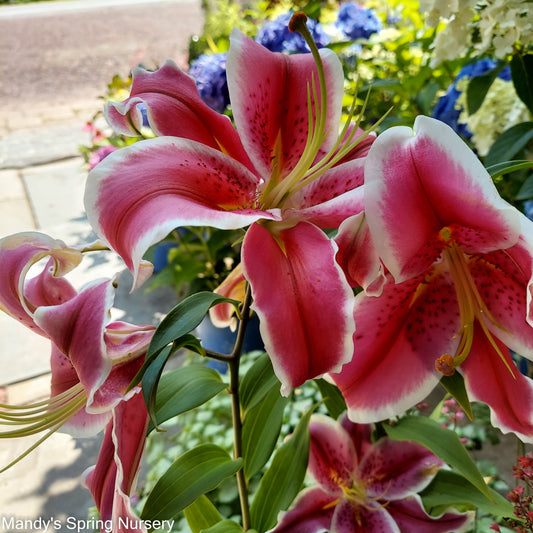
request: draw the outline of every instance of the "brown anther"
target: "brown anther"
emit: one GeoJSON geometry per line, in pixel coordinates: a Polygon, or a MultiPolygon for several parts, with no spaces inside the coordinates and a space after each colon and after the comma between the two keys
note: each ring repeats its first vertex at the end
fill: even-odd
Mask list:
{"type": "Polygon", "coordinates": [[[303,24],[305,27],[307,20],[307,16],[301,11],[296,11],[292,16],[290,20],[288,25],[288,29],[292,32],[296,32],[300,31],[299,28],[303,24]]]}
{"type": "Polygon", "coordinates": [[[435,362],[435,369],[445,376],[451,376],[455,373],[454,358],[449,354],[445,354],[438,358],[435,362]]]}

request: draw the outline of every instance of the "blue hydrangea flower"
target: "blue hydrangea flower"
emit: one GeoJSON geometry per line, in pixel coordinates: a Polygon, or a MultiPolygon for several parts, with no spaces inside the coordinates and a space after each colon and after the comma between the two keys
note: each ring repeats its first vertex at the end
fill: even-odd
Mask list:
{"type": "Polygon", "coordinates": [[[533,200],[528,200],[523,203],[525,216],[526,215],[530,220],[533,220],[533,200]]]}
{"type": "Polygon", "coordinates": [[[380,20],[376,16],[370,9],[367,9],[354,2],[349,2],[341,5],[337,17],[335,24],[347,37],[353,40],[362,38],[367,39],[373,34],[378,32],[382,29],[380,20]]]}
{"type": "Polygon", "coordinates": [[[201,54],[190,66],[189,73],[195,80],[200,96],[205,103],[214,110],[220,113],[224,111],[229,103],[229,96],[226,73],[226,62],[227,52],[216,54],[201,54]]]}
{"type": "MultiPolygon", "coordinates": [[[[281,52],[298,53],[311,52],[302,36],[298,33],[289,31],[288,26],[292,13],[291,12],[281,15],[272,21],[266,22],[258,32],[255,40],[273,52],[281,52]]],[[[312,19],[308,19],[307,24],[310,31],[318,47],[321,48],[330,43],[330,39],[323,29],[321,24],[312,19]]]]}
{"type": "MultiPolygon", "coordinates": [[[[440,97],[433,109],[432,116],[444,122],[453,128],[459,134],[467,138],[471,138],[472,134],[464,123],[457,123],[462,110],[456,107],[456,103],[461,93],[457,88],[457,83],[465,76],[472,78],[483,74],[495,68],[498,63],[490,58],[484,58],[472,63],[464,66],[459,72],[455,80],[450,86],[445,94],[440,97]]],[[[505,81],[511,81],[511,73],[508,65],[497,76],[505,81]]]]}

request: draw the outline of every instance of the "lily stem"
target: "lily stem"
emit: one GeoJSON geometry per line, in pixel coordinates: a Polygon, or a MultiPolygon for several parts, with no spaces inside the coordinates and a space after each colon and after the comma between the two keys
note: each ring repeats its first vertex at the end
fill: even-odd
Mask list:
{"type": "MultiPolygon", "coordinates": [[[[230,380],[229,387],[230,393],[232,397],[232,414],[234,438],[234,459],[242,458],[243,454],[242,449],[242,422],[239,393],[239,369],[243,346],[246,328],[250,318],[251,291],[248,285],[242,307],[242,317],[240,321],[236,341],[229,362],[229,376],[230,380]]],[[[236,473],[242,516],[242,522],[243,530],[246,531],[251,528],[250,519],[250,513],[248,497],[248,486],[244,474],[243,467],[236,473]]]]}

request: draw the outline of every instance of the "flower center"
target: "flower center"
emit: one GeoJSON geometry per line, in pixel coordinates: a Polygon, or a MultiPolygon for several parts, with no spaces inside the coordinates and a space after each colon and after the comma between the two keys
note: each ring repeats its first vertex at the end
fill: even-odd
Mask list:
{"type": "Polygon", "coordinates": [[[7,426],[18,426],[18,428],[0,432],[0,438],[24,437],[36,434],[49,430],[45,435],[8,465],[0,470],[0,474],[18,462],[36,448],[86,405],[87,397],[82,385],[79,383],[62,393],[44,401],[24,406],[0,404],[0,425],[7,426]]]}
{"type": "MultiPolygon", "coordinates": [[[[301,156],[293,170],[284,178],[280,180],[281,136],[279,136],[274,151],[271,177],[259,199],[259,203],[263,209],[274,208],[282,208],[290,196],[321,176],[329,169],[340,161],[362,141],[374,128],[378,126],[381,120],[371,129],[359,137],[355,138],[362,116],[362,111],[350,131],[350,126],[356,110],[356,97],[354,99],[346,121],[333,147],[319,161],[315,162],[321,148],[326,138],[327,98],[326,78],[323,63],[318,49],[306,24],[307,17],[301,12],[296,12],[292,17],[288,27],[293,32],[298,31],[303,36],[310,48],[317,67],[320,92],[319,99],[314,75],[307,88],[308,131],[306,144],[301,156]]],[[[366,100],[363,106],[363,111],[366,104],[366,100]]]]}
{"type": "Polygon", "coordinates": [[[495,319],[487,308],[481,297],[470,272],[467,259],[464,253],[458,245],[452,238],[451,228],[445,227],[440,232],[440,237],[446,244],[443,254],[454,284],[460,313],[461,327],[459,332],[460,340],[455,355],[445,353],[435,361],[435,368],[445,376],[453,375],[456,367],[460,365],[467,357],[472,347],[476,322],[480,326],[483,332],[508,369],[514,377],[513,371],[508,364],[487,326],[487,320],[502,330],[505,330],[495,319]]]}

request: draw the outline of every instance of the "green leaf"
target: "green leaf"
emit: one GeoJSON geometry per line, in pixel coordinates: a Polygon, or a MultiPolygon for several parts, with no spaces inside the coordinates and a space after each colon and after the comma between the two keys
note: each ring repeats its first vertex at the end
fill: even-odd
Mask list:
{"type": "Polygon", "coordinates": [[[512,59],[510,64],[513,83],[518,96],[524,103],[531,113],[533,113],[533,54],[519,55],[521,54],[515,54],[512,59]]]}
{"type": "Polygon", "coordinates": [[[216,508],[212,503],[205,495],[202,495],[190,505],[184,509],[184,514],[192,533],[199,533],[222,521],[222,517],[216,508]]]}
{"type": "Polygon", "coordinates": [[[533,198],[533,174],[525,180],[520,189],[516,197],[517,200],[524,200],[528,199],[533,198]]]}
{"type": "Polygon", "coordinates": [[[491,493],[476,465],[460,441],[456,433],[443,427],[437,422],[428,418],[417,416],[408,416],[401,419],[394,425],[385,424],[384,428],[389,436],[396,440],[417,442],[428,449],[456,470],[473,484],[476,488],[490,499],[492,498],[491,493]]]}
{"type": "Polygon", "coordinates": [[[345,401],[338,388],[334,385],[321,378],[314,380],[324,400],[325,405],[329,414],[332,418],[337,419],[347,408],[345,401]]]}
{"type": "Polygon", "coordinates": [[[244,414],[247,410],[251,409],[265,397],[274,386],[282,387],[274,373],[270,357],[265,353],[258,358],[253,364],[244,377],[241,382],[240,391],[240,401],[244,414]]]}
{"type": "Polygon", "coordinates": [[[150,493],[141,514],[142,519],[170,519],[189,506],[202,495],[216,488],[224,479],[235,474],[242,467],[242,460],[232,460],[224,450],[214,444],[202,444],[184,454],[176,460],[159,480],[150,493]]]}
{"type": "MultiPolygon", "coordinates": [[[[242,533],[243,531],[242,527],[234,521],[228,519],[222,521],[211,527],[207,529],[202,530],[202,533],[242,533]]],[[[252,530],[248,530],[248,533],[253,533],[252,530]]]]}
{"type": "Polygon", "coordinates": [[[282,425],[284,410],[288,399],[281,396],[278,382],[271,389],[263,398],[262,401],[247,411],[244,419],[242,435],[243,444],[244,474],[248,480],[265,465],[274,451],[282,425]]]}
{"type": "Polygon", "coordinates": [[[156,413],[156,395],[159,381],[165,365],[173,350],[183,347],[187,347],[195,351],[202,350],[198,339],[191,335],[187,334],[174,343],[172,347],[166,347],[160,351],[156,358],[146,367],[142,380],[142,391],[143,395],[151,422],[157,430],[156,413]]]}
{"type": "Polygon", "coordinates": [[[533,161],[523,160],[512,160],[494,164],[495,165],[487,166],[487,170],[493,179],[509,173],[519,170],[529,168],[533,168],[533,161]]]}
{"type": "MultiPolygon", "coordinates": [[[[194,364],[163,374],[159,383],[157,390],[155,409],[155,418],[159,424],[173,417],[202,405],[227,387],[221,378],[219,373],[209,367],[199,364],[194,364]]],[[[151,423],[147,432],[153,431],[154,427],[151,423]]]]}
{"type": "Polygon", "coordinates": [[[273,458],[271,465],[262,478],[250,509],[251,525],[260,533],[267,531],[275,525],[279,511],[287,509],[298,493],[304,480],[308,462],[310,438],[308,428],[309,420],[313,410],[310,410],[299,422],[292,436],[280,446],[273,458]]]}
{"type": "Polygon", "coordinates": [[[506,65],[502,60],[497,67],[485,73],[474,77],[469,81],[467,89],[467,109],[469,114],[474,114],[481,106],[490,87],[501,71],[506,65]]]}
{"type": "Polygon", "coordinates": [[[455,372],[452,376],[443,376],[440,381],[441,385],[445,388],[447,392],[453,396],[462,408],[470,420],[473,420],[472,408],[468,396],[465,385],[463,376],[459,372],[455,372]]]}
{"type": "Polygon", "coordinates": [[[231,303],[236,306],[240,303],[211,292],[199,292],[188,297],[174,307],[162,321],[156,330],[150,344],[147,356],[160,351],[163,347],[195,329],[200,323],[210,308],[219,303],[231,303]]]}
{"type": "Polygon", "coordinates": [[[504,131],[497,139],[491,147],[485,159],[485,165],[488,167],[500,162],[512,160],[533,138],[533,121],[519,123],[504,131]]]}
{"type": "Polygon", "coordinates": [[[440,470],[430,485],[420,494],[425,507],[432,515],[437,516],[441,514],[450,506],[454,507],[468,504],[474,507],[482,510],[499,519],[505,517],[510,517],[514,516],[514,509],[513,504],[494,490],[489,489],[490,495],[490,500],[473,485],[462,476],[455,472],[446,470],[440,470]]]}

